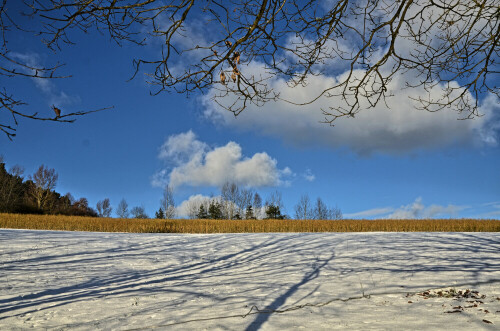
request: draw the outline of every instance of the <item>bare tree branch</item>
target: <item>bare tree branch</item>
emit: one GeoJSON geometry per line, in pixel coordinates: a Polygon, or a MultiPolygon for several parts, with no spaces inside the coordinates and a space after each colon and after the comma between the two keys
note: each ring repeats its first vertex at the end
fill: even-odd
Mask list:
{"type": "MultiPolygon", "coordinates": [[[[118,45],[127,42],[161,48],[158,58],[134,60],[134,76],[145,71],[155,95],[167,90],[189,95],[193,93],[210,93],[215,103],[237,115],[250,105],[261,106],[269,101],[282,100],[298,105],[310,104],[321,98],[335,98],[337,103],[324,110],[325,122],[331,124],[340,117],[354,117],[358,112],[374,107],[392,96],[388,86],[395,77],[406,73],[415,78],[404,82],[406,89],[422,87],[429,96],[414,98],[419,108],[432,112],[447,108],[454,108],[462,119],[479,116],[479,99],[487,93],[500,97],[497,81],[500,35],[500,9],[496,0],[461,1],[457,0],[339,0],[326,3],[318,0],[213,0],[209,1],[177,0],[162,1],[148,0],[46,0],[25,1],[27,15],[39,22],[38,35],[48,48],[57,51],[66,44],[73,44],[72,30],[106,32],[118,45]],[[290,88],[308,85],[310,78],[319,75],[332,76],[334,82],[306,100],[285,99],[273,84],[278,81],[286,82],[290,88]]],[[[7,38],[11,29],[23,31],[8,11],[7,0],[3,0],[0,10],[0,27],[4,44],[0,53],[6,63],[23,69],[0,65],[0,73],[9,77],[17,75],[41,78],[63,78],[54,73],[61,65],[39,69],[16,61],[7,50],[7,38]]],[[[19,106],[6,98],[3,102],[10,107],[19,106]]],[[[11,131],[12,127],[4,124],[3,131],[11,131]]]]}

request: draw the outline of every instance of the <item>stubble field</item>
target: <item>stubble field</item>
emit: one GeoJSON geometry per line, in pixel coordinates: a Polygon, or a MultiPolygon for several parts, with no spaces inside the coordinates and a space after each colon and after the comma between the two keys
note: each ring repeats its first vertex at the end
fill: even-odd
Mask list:
{"type": "Polygon", "coordinates": [[[152,233],[257,233],[280,232],[500,232],[500,220],[454,219],[382,220],[250,220],[226,220],[192,219],[182,220],[134,219],[99,218],[53,215],[34,215],[0,214],[0,228],[50,230],[111,232],[152,233]]]}

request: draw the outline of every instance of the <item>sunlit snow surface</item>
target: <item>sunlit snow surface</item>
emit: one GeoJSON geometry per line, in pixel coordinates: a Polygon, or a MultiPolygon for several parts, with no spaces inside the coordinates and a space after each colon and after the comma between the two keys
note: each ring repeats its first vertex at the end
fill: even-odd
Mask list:
{"type": "Polygon", "coordinates": [[[30,329],[129,330],[133,329],[200,330],[287,330],[296,329],[319,330],[344,329],[373,330],[498,330],[500,326],[500,234],[490,233],[333,233],[303,234],[216,234],[206,235],[95,233],[11,230],[0,230],[0,330],[30,329]],[[415,293],[441,288],[470,289],[485,297],[481,300],[449,297],[426,297],[415,293]]]}

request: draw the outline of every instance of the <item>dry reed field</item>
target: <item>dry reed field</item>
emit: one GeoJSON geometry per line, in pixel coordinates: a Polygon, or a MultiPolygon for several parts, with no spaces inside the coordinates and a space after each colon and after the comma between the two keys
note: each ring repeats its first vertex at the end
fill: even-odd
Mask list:
{"type": "Polygon", "coordinates": [[[123,219],[49,215],[0,214],[0,228],[52,230],[106,232],[159,233],[254,233],[277,232],[373,232],[377,231],[388,232],[500,232],[500,220],[454,219],[394,220],[326,220],[209,220],[205,219],[173,220],[147,219],[123,219]]]}

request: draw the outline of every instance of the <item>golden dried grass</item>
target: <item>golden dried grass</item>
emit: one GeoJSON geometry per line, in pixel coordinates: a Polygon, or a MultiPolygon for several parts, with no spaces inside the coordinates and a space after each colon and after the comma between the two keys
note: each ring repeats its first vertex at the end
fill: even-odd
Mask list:
{"type": "Polygon", "coordinates": [[[45,215],[0,214],[0,228],[52,230],[110,232],[159,233],[251,233],[274,232],[375,232],[379,231],[386,232],[500,232],[500,220],[454,219],[394,220],[341,220],[337,221],[325,220],[208,220],[204,219],[188,220],[129,219],[99,218],[73,216],[45,215]]]}

